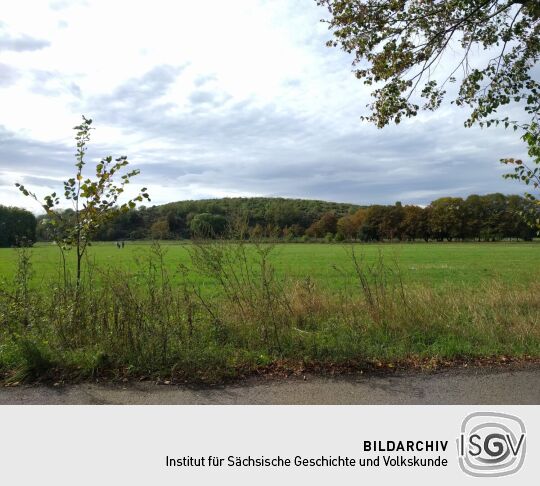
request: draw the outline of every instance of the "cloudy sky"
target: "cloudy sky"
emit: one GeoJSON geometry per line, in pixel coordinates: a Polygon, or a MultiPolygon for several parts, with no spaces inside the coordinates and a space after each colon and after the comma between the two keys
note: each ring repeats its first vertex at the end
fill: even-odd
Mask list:
{"type": "Polygon", "coordinates": [[[74,148],[72,127],[79,123],[81,113],[93,119],[95,128],[88,158],[125,154],[141,172],[134,185],[148,187],[154,203],[225,196],[267,196],[300,197],[359,203],[426,203],[440,196],[490,192],[519,193],[521,188],[501,178],[500,157],[524,155],[517,136],[498,129],[463,129],[467,111],[449,105],[396,126],[379,130],[359,120],[370,98],[367,90],[351,73],[350,56],[324,45],[331,35],[319,20],[327,13],[312,0],[154,1],[67,0],[39,1],[3,0],[0,27],[0,203],[38,209],[13,188],[14,181],[24,182],[41,196],[61,187],[61,181],[72,174],[74,148]]]}

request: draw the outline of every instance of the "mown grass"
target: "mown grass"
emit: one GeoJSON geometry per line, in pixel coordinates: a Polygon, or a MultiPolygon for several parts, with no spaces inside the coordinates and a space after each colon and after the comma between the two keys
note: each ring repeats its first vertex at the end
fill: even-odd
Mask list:
{"type": "Polygon", "coordinates": [[[540,357],[540,284],[535,280],[538,248],[535,244],[389,245],[258,245],[224,242],[201,242],[195,245],[128,245],[123,251],[109,245],[93,245],[81,288],[64,279],[52,247],[12,251],[2,261],[5,279],[0,288],[0,368],[8,381],[60,375],[87,377],[101,374],[172,377],[184,380],[214,381],[247,373],[277,363],[303,364],[388,363],[426,358],[438,360],[497,356],[540,357]]]}

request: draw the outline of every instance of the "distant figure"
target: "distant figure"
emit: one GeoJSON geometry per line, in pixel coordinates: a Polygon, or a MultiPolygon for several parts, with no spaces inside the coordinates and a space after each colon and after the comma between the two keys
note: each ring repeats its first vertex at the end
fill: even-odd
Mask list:
{"type": "Polygon", "coordinates": [[[121,247],[124,248],[125,244],[124,240],[123,242],[122,240],[121,247]]]}
{"type": "Polygon", "coordinates": [[[116,244],[117,248],[120,249],[121,247],[120,242],[117,241],[116,244]]]}

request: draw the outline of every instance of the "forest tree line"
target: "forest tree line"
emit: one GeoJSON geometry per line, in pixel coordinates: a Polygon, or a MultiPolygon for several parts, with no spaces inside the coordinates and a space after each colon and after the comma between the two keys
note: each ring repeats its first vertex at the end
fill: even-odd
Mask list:
{"type": "MultiPolygon", "coordinates": [[[[157,206],[143,207],[119,214],[99,229],[94,239],[101,241],[156,239],[187,239],[200,235],[216,237],[225,236],[234,221],[243,220],[247,225],[247,237],[254,239],[266,238],[293,241],[323,240],[328,241],[460,241],[464,240],[493,241],[508,239],[532,240],[536,232],[527,225],[521,215],[531,204],[525,199],[516,195],[507,196],[497,193],[480,196],[475,194],[465,198],[446,197],[435,200],[425,207],[413,205],[374,205],[363,207],[356,205],[312,200],[273,198],[229,198],[193,201],[184,201],[157,206]]],[[[0,206],[0,246],[15,246],[23,239],[29,241],[48,241],[52,240],[46,215],[36,217],[26,210],[0,206]]],[[[66,210],[62,215],[69,220],[72,211],[66,210]]]]}
{"type": "MultiPolygon", "coordinates": [[[[412,241],[416,240],[433,241],[459,241],[464,240],[493,241],[505,239],[531,240],[536,232],[527,225],[521,215],[531,204],[521,196],[497,194],[473,195],[466,198],[445,197],[435,200],[425,207],[397,203],[393,205],[374,205],[363,207],[356,205],[312,200],[273,198],[229,198],[193,201],[184,201],[157,206],[139,208],[119,215],[101,228],[96,236],[96,240],[108,241],[150,239],[186,239],[201,235],[219,237],[224,236],[235,221],[241,220],[247,223],[247,236],[254,239],[265,238],[299,241],[319,240],[336,241],[356,240],[363,241],[412,241]]],[[[38,224],[37,234],[39,239],[48,240],[46,225],[38,224]]]]}

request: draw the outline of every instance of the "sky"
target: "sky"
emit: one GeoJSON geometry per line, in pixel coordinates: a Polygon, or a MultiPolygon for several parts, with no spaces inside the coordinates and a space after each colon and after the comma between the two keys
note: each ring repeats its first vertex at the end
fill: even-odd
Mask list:
{"type": "Polygon", "coordinates": [[[328,13],[313,0],[151,1],[72,0],[36,1],[3,0],[0,27],[0,204],[21,206],[38,212],[39,205],[19,194],[13,183],[24,183],[40,197],[62,188],[62,181],[74,175],[74,126],[80,122],[82,113],[93,120],[94,131],[88,153],[89,163],[107,155],[127,155],[132,167],[142,171],[130,188],[131,193],[146,185],[154,204],[189,199],[244,196],[294,197],[364,204],[383,203],[426,204],[439,197],[499,192],[520,194],[522,187],[501,177],[505,170],[498,160],[503,157],[524,157],[524,147],[516,134],[499,129],[463,128],[468,111],[447,103],[437,112],[422,112],[418,117],[380,130],[361,120],[370,99],[369,89],[351,74],[351,57],[338,49],[325,47],[332,35],[321,21],[328,13]]]}

